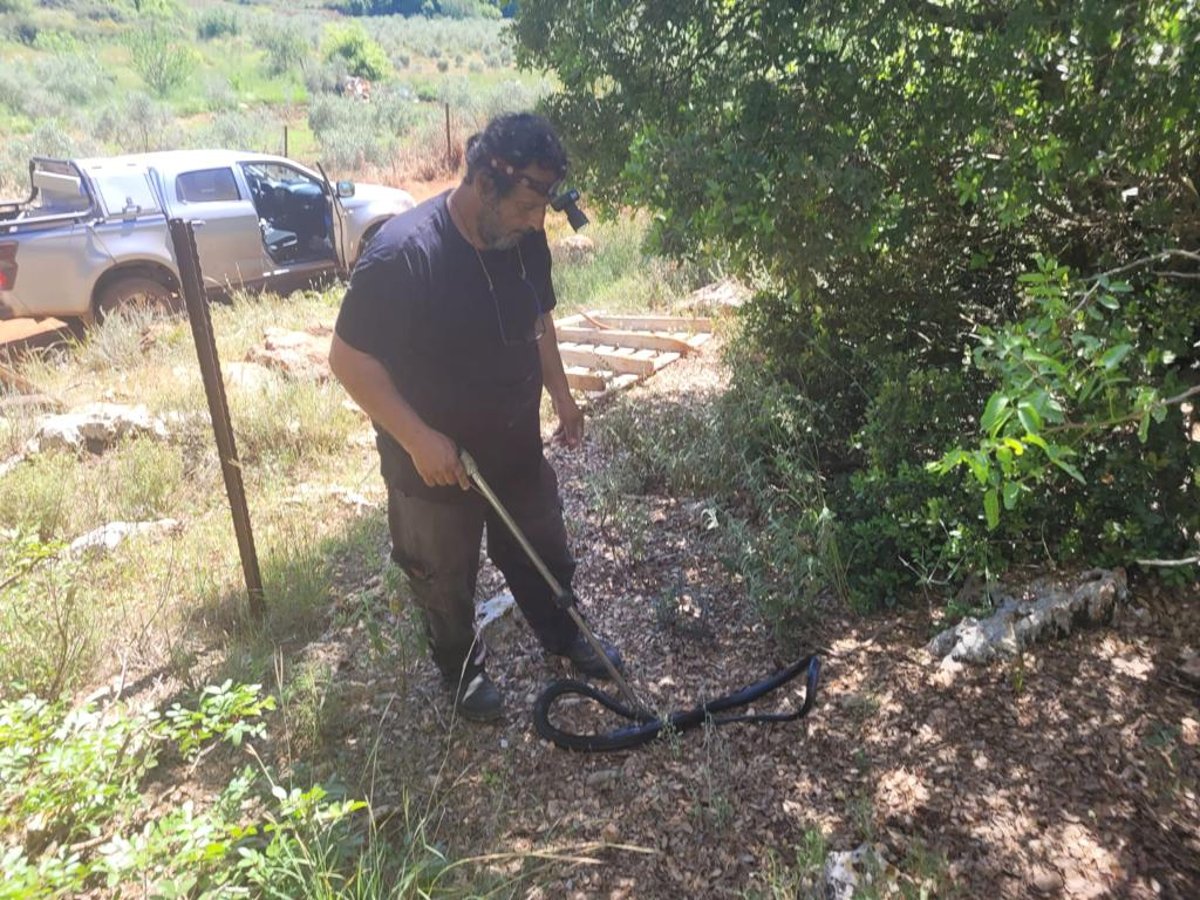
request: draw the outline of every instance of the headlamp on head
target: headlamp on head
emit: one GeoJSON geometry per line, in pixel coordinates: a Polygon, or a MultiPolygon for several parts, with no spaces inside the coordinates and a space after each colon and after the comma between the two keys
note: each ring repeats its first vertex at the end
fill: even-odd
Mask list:
{"type": "Polygon", "coordinates": [[[572,229],[577,231],[589,223],[589,219],[577,205],[581,197],[580,192],[575,188],[563,190],[564,179],[560,179],[549,186],[524,174],[516,172],[512,165],[493,158],[490,162],[494,175],[504,179],[522,184],[546,198],[551,208],[557,212],[565,212],[572,229]]]}
{"type": "Polygon", "coordinates": [[[565,212],[569,223],[576,232],[589,223],[589,220],[577,204],[580,198],[579,190],[571,188],[550,199],[550,206],[557,212],[565,212]]]}

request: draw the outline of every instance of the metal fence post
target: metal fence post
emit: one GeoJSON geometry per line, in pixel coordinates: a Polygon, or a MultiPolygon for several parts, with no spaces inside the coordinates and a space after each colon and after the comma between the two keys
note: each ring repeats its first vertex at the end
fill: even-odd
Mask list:
{"type": "Polygon", "coordinates": [[[264,592],[253,537],[248,507],[220,367],[208,304],[205,297],[199,259],[192,222],[174,218],[169,223],[171,237],[180,271],[181,288],[192,330],[235,530],[248,596],[250,612],[255,620],[261,622],[265,615],[264,592]]]}

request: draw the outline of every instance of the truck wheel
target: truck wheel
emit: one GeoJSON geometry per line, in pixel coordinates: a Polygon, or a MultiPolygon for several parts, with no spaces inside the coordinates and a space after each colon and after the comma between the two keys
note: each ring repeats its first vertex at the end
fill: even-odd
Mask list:
{"type": "Polygon", "coordinates": [[[182,308],[181,299],[177,293],[160,282],[146,276],[131,275],[117,278],[108,284],[98,293],[95,303],[96,320],[101,321],[108,315],[119,309],[142,308],[155,308],[174,313],[182,308]]]}

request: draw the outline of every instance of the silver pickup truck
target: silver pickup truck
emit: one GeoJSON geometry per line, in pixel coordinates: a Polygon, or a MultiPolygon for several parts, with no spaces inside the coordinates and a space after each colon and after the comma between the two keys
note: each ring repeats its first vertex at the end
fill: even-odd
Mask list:
{"type": "Polygon", "coordinates": [[[166,221],[179,217],[193,222],[206,289],[217,296],[243,286],[286,291],[326,274],[346,272],[380,225],[414,204],[410,195],[399,189],[344,181],[336,183],[284,157],[224,150],[186,150],[73,160],[35,158],[30,165],[32,192],[26,201],[0,203],[0,319],[19,317],[97,318],[127,302],[142,301],[169,304],[179,288],[179,274],[166,221]]]}

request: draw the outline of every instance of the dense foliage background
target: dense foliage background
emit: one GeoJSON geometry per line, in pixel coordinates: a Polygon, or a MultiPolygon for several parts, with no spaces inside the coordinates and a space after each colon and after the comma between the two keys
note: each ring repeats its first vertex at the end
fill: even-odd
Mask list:
{"type": "Polygon", "coordinates": [[[521,61],[551,70],[564,84],[548,105],[567,132],[592,190],[612,204],[643,204],[654,210],[660,247],[727,265],[762,287],[749,311],[733,410],[758,410],[742,447],[761,479],[757,514],[815,549],[815,519],[791,514],[814,503],[837,523],[834,562],[823,553],[825,582],[847,577],[851,596],[884,601],[911,584],[931,585],[1021,559],[1126,563],[1144,556],[1191,556],[1200,522],[1200,453],[1187,400],[1197,392],[1200,213],[1196,109],[1200,100],[1200,16],[1191,0],[1130,4],[1116,0],[967,2],[661,0],[524,0],[516,25],[521,61]]]}

